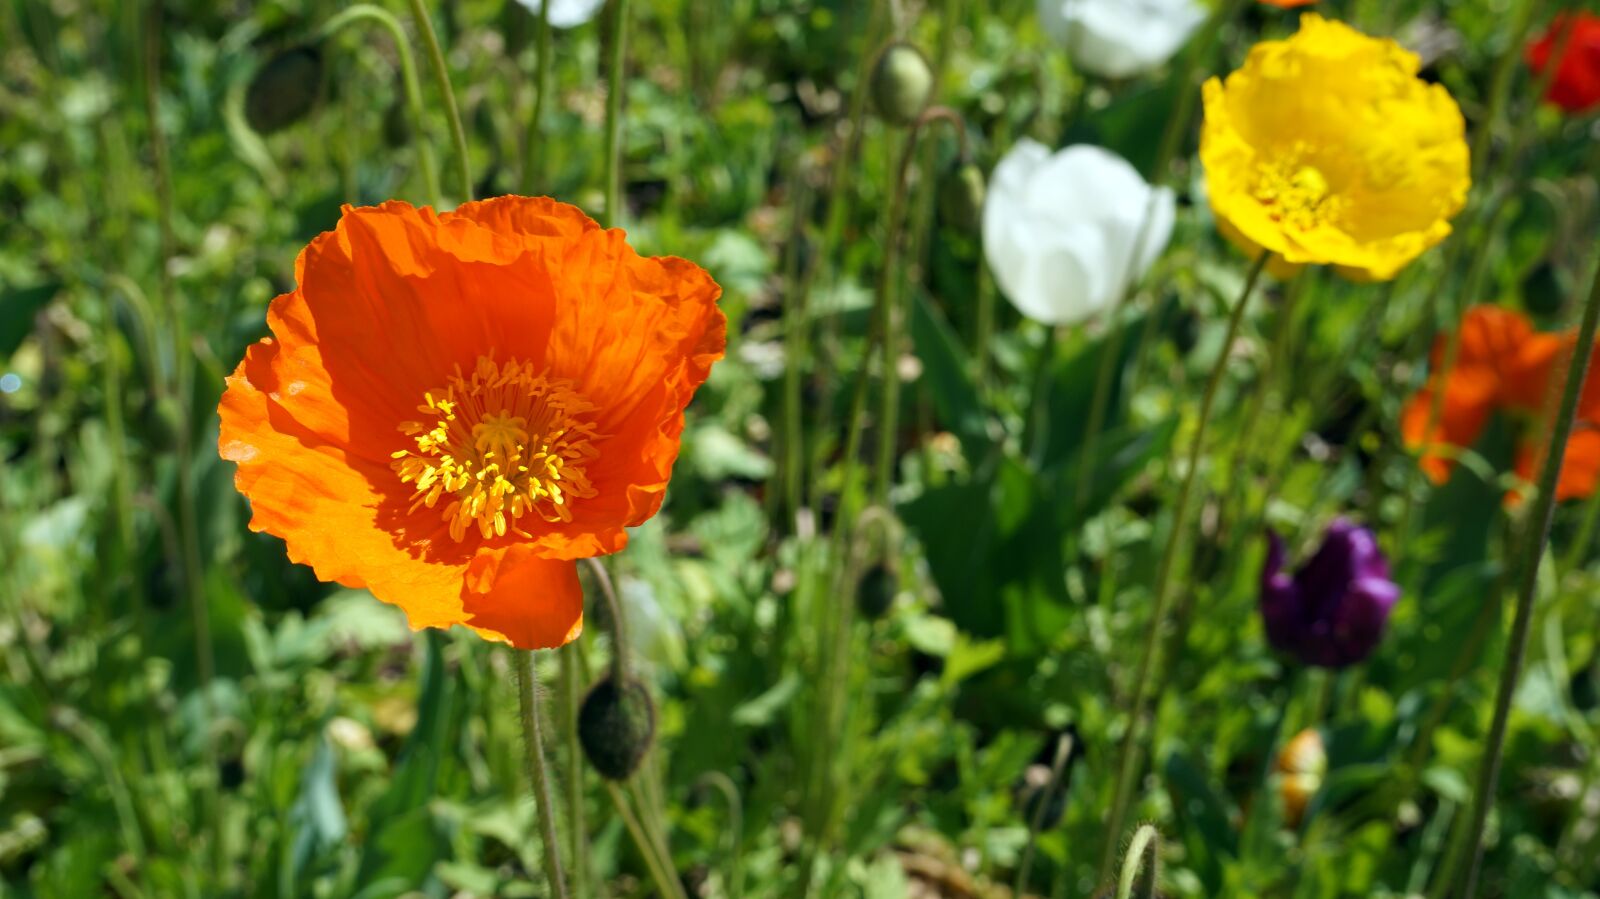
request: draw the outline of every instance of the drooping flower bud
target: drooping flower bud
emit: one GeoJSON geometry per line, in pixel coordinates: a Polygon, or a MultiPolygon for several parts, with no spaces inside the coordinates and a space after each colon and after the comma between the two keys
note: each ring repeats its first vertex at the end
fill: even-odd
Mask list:
{"type": "Polygon", "coordinates": [[[1573,294],[1572,287],[1564,273],[1553,261],[1546,258],[1533,267],[1523,279],[1521,286],[1523,305],[1528,311],[1536,316],[1554,316],[1559,312],[1565,299],[1573,294]]]}
{"type": "Polygon", "coordinates": [[[1270,642],[1276,648],[1311,666],[1339,668],[1360,662],[1372,652],[1381,638],[1391,611],[1400,596],[1400,587],[1390,579],[1388,565],[1371,531],[1340,518],[1331,525],[1318,551],[1292,575],[1285,569],[1285,547],[1276,534],[1268,532],[1270,547],[1262,575],[1261,610],[1270,642]]]}
{"type": "Polygon", "coordinates": [[[871,73],[870,86],[871,95],[876,111],[889,124],[905,126],[915,121],[928,107],[933,96],[934,76],[926,57],[913,44],[897,42],[886,47],[879,57],[871,73]]]}
{"type": "Polygon", "coordinates": [[[608,677],[593,686],[579,710],[578,734],[584,753],[597,772],[609,780],[625,780],[636,770],[653,740],[655,725],[654,704],[643,684],[629,678],[620,691],[613,678],[608,677]]]}
{"type": "Polygon", "coordinates": [[[866,620],[877,620],[887,613],[892,605],[898,589],[894,572],[886,565],[880,563],[869,568],[862,576],[857,585],[856,602],[858,613],[866,620]]]}
{"type": "Polygon", "coordinates": [[[963,232],[976,233],[981,226],[986,184],[982,170],[972,163],[961,163],[947,170],[941,178],[938,188],[938,204],[941,217],[951,227],[963,232]]]}
{"type": "Polygon", "coordinates": [[[1291,828],[1298,827],[1312,798],[1320,788],[1327,769],[1327,756],[1320,730],[1310,728],[1299,733],[1286,744],[1277,757],[1274,768],[1278,776],[1278,792],[1283,805],[1285,823],[1291,828]]]}
{"type": "Polygon", "coordinates": [[[316,105],[321,95],[323,75],[323,53],[317,45],[308,44],[291,48],[272,57],[259,69],[248,86],[244,103],[245,118],[252,129],[261,134],[270,134],[294,124],[307,116],[316,105]]]}

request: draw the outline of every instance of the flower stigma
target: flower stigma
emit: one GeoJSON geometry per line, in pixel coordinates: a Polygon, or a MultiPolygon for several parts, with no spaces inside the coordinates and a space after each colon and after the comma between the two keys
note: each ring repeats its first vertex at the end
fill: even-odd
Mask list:
{"type": "Polygon", "coordinates": [[[410,511],[440,506],[452,540],[462,541],[471,525],[486,539],[512,534],[532,537],[518,522],[526,515],[536,515],[545,522],[572,521],[572,501],[597,495],[584,470],[587,463],[599,456],[594,444],[601,440],[591,416],[596,407],[578,392],[574,383],[534,369],[533,364],[511,359],[503,365],[481,355],[469,377],[458,368],[443,387],[428,391],[418,408],[423,420],[402,422],[397,429],[413,439],[414,447],[393,452],[391,466],[405,484],[414,485],[410,511]]]}

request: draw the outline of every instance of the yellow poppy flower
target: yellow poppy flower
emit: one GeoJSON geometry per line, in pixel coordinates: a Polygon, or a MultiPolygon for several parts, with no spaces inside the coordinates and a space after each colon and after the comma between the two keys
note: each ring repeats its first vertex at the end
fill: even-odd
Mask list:
{"type": "Polygon", "coordinates": [[[1329,264],[1356,280],[1387,280],[1450,232],[1449,218],[1462,208],[1471,182],[1463,116],[1445,88],[1418,79],[1419,58],[1390,40],[1369,37],[1343,24],[1306,13],[1295,36],[1254,45],[1244,65],[1222,80],[1213,77],[1203,86],[1204,119],[1200,155],[1206,172],[1210,202],[1223,234],[1253,254],[1263,247],[1290,264],[1329,264]]]}

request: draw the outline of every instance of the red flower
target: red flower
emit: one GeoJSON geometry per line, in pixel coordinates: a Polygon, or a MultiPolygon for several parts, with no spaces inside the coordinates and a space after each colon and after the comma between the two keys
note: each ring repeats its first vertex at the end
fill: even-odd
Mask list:
{"type": "MultiPolygon", "coordinates": [[[[1492,305],[1471,307],[1464,317],[1455,367],[1440,376],[1445,340],[1438,341],[1432,356],[1433,371],[1427,383],[1410,401],[1402,413],[1401,430],[1407,446],[1422,447],[1421,467],[1436,484],[1447,480],[1453,467],[1455,452],[1473,446],[1495,413],[1507,415],[1520,427],[1512,469],[1526,482],[1535,479],[1544,449],[1540,425],[1547,423],[1554,390],[1564,380],[1575,349],[1573,336],[1536,332],[1521,314],[1492,305]],[[1432,432],[1426,434],[1438,390],[1444,391],[1432,432]]],[[[1558,501],[1588,497],[1600,483],[1600,370],[1592,364],[1580,401],[1576,426],[1568,444],[1556,490],[1558,501]]],[[[1516,491],[1505,498],[1515,504],[1522,496],[1516,491]]]]}
{"type": "Polygon", "coordinates": [[[1526,48],[1525,61],[1537,73],[1543,75],[1557,45],[1563,41],[1563,31],[1570,28],[1571,32],[1553,78],[1545,95],[1546,99],[1570,113],[1584,113],[1600,104],[1600,17],[1586,12],[1556,15],[1546,32],[1526,48]]]}

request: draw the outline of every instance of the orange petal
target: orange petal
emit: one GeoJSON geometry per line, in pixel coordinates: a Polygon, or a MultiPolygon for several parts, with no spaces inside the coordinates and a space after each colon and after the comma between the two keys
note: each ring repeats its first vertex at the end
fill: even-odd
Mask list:
{"type": "Polygon", "coordinates": [[[426,560],[422,549],[402,547],[383,523],[385,497],[373,485],[393,476],[389,469],[331,441],[315,427],[329,424],[317,415],[326,411],[324,403],[300,402],[321,390],[292,391],[273,369],[280,357],[279,346],[268,339],[253,346],[230,378],[220,406],[221,424],[219,447],[222,457],[238,464],[235,485],[252,503],[251,530],[269,532],[285,540],[290,560],[313,567],[319,579],[371,590],[376,597],[404,609],[413,628],[448,625],[462,621],[460,586],[465,565],[426,560]]]}
{"type": "Polygon", "coordinates": [[[576,639],[582,630],[583,597],[575,562],[541,558],[528,544],[517,544],[502,548],[480,550],[468,567],[460,598],[467,617],[466,623],[486,639],[502,641],[524,650],[556,648],[576,639]]]}
{"type": "Polygon", "coordinates": [[[1447,480],[1455,459],[1434,449],[1440,445],[1461,449],[1470,448],[1480,437],[1494,408],[1496,384],[1492,376],[1480,369],[1464,370],[1458,368],[1447,381],[1432,432],[1428,433],[1427,425],[1433,413],[1436,387],[1431,385],[1419,391],[1406,405],[1401,418],[1401,431],[1406,444],[1412,448],[1425,447],[1421,460],[1422,469],[1436,484],[1447,480]]]}

